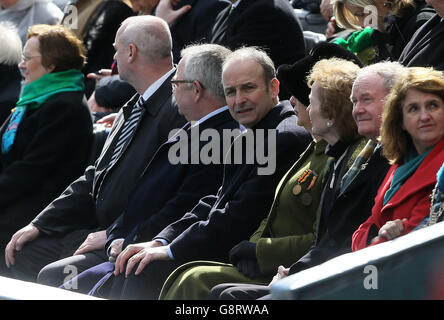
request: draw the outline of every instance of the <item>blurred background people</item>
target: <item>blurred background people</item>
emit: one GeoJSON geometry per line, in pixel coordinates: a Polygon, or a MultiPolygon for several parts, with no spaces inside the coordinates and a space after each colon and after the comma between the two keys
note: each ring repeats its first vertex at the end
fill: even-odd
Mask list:
{"type": "Polygon", "coordinates": [[[351,35],[346,39],[338,39],[336,42],[346,47],[358,55],[365,64],[373,63],[384,60],[397,61],[403,49],[411,38],[415,31],[431,18],[436,12],[422,0],[332,0],[335,22],[341,27],[352,30],[359,30],[351,35]]]}
{"type": "Polygon", "coordinates": [[[51,0],[0,0],[0,21],[10,21],[16,26],[23,44],[25,44],[29,27],[36,24],[45,24],[54,25],[59,23],[63,17],[63,13],[51,0]]]}

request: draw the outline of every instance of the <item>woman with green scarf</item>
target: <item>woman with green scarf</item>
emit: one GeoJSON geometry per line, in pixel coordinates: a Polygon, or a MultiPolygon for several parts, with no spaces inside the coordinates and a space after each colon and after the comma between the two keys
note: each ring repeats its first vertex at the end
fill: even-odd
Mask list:
{"type": "Polygon", "coordinates": [[[352,249],[355,250],[396,238],[413,230],[430,212],[430,196],[437,180],[436,175],[444,160],[444,77],[441,72],[428,68],[418,68],[409,68],[408,75],[399,79],[387,99],[383,116],[381,135],[384,156],[389,159],[392,165],[380,187],[376,196],[372,214],[353,234],[352,249]]]}
{"type": "MultiPolygon", "coordinates": [[[[11,113],[0,129],[0,249],[4,249],[11,237],[17,230],[26,225],[52,200],[59,195],[71,182],[82,174],[89,156],[92,139],[92,120],[84,98],[83,75],[80,70],[84,66],[85,56],[82,43],[68,30],[62,26],[36,25],[29,29],[28,39],[24,47],[22,59],[19,67],[24,77],[24,88],[16,106],[11,106],[11,113]]],[[[5,264],[0,260],[0,273],[5,264]]]]}

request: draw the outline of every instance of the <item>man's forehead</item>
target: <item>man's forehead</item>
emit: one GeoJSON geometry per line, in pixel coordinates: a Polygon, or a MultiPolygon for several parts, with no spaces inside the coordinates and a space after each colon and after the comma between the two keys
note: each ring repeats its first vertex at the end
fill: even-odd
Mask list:
{"type": "Polygon", "coordinates": [[[352,95],[359,94],[359,95],[370,94],[374,93],[380,90],[383,90],[384,88],[382,83],[383,81],[382,77],[376,74],[365,74],[365,75],[358,77],[355,81],[352,88],[352,95]]]}
{"type": "Polygon", "coordinates": [[[263,77],[263,71],[262,67],[258,63],[253,60],[248,60],[242,59],[242,61],[238,60],[233,61],[228,63],[223,70],[222,74],[222,78],[224,83],[239,83],[256,82],[263,77]]]}

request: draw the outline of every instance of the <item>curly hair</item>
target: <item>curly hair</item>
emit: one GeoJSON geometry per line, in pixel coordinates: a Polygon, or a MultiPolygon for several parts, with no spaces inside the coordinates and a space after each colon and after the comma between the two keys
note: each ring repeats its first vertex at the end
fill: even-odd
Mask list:
{"type": "Polygon", "coordinates": [[[308,85],[310,89],[315,81],[320,87],[320,102],[322,115],[327,118],[335,119],[335,124],[341,139],[346,142],[351,142],[356,140],[359,136],[357,130],[357,126],[352,116],[352,111],[353,105],[350,99],[351,92],[354,81],[359,70],[359,66],[349,61],[337,58],[319,60],[313,67],[307,79],[308,85]]]}
{"type": "Polygon", "coordinates": [[[61,25],[54,25],[38,24],[30,27],[28,33],[27,38],[37,37],[39,41],[40,51],[42,58],[42,65],[47,68],[52,65],[55,69],[51,72],[59,72],[71,69],[82,69],[86,60],[86,51],[83,44],[72,31],[61,25]]]}
{"type": "Polygon", "coordinates": [[[382,120],[381,135],[381,139],[383,147],[383,154],[389,160],[391,164],[402,164],[406,154],[412,143],[412,139],[408,132],[403,129],[403,114],[402,109],[405,98],[409,89],[415,89],[422,92],[433,94],[440,97],[444,102],[444,77],[442,73],[431,68],[417,67],[411,67],[405,75],[400,77],[388,96],[384,108],[382,120]]]}

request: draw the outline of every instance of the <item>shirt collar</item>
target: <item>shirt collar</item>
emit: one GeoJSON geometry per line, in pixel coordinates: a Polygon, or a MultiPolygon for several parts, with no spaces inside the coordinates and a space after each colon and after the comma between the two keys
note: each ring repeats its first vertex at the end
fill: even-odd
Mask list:
{"type": "Polygon", "coordinates": [[[166,73],[160,78],[150,85],[144,93],[143,96],[144,101],[147,101],[159,88],[172,73],[175,72],[176,69],[174,67],[166,73]]]}
{"type": "Polygon", "coordinates": [[[203,117],[197,121],[193,121],[190,123],[192,123],[191,127],[194,127],[201,124],[205,121],[212,117],[213,117],[218,114],[228,109],[228,106],[223,106],[225,107],[221,107],[211,112],[203,117]]]}

